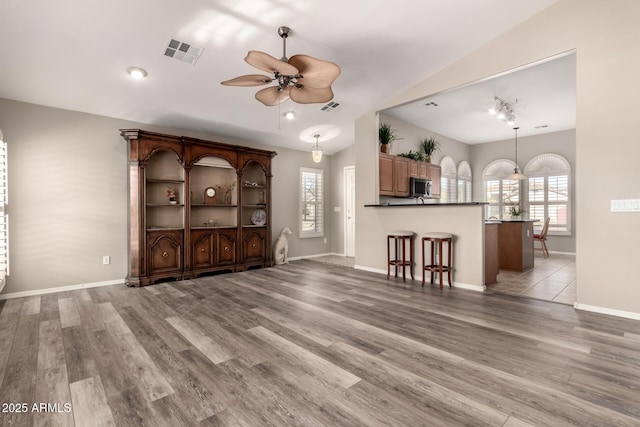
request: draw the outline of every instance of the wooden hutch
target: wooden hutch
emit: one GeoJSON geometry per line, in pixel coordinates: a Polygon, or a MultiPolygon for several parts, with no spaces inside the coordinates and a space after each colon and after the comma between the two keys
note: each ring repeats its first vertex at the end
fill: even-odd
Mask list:
{"type": "Polygon", "coordinates": [[[129,185],[129,264],[126,282],[128,286],[143,286],[165,280],[182,280],[223,271],[235,272],[253,268],[272,266],[271,235],[271,159],[275,156],[275,152],[185,137],[168,135],[135,129],[123,129],[120,134],[128,141],[129,155],[128,181],[129,185]]]}

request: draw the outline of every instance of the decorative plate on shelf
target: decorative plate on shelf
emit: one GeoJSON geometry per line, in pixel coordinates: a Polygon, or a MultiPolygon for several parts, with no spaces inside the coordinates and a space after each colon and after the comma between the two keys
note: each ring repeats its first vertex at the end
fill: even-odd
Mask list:
{"type": "Polygon", "coordinates": [[[252,224],[257,225],[265,225],[266,223],[266,211],[263,209],[257,209],[252,212],[251,216],[251,220],[252,224]]]}

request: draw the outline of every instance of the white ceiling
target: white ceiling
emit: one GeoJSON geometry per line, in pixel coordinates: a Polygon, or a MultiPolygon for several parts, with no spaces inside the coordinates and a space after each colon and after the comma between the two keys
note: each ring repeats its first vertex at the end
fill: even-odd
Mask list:
{"type": "MultiPolygon", "coordinates": [[[[32,103],[260,142],[269,145],[308,150],[310,146],[299,139],[299,135],[332,129],[337,136],[322,144],[329,155],[353,144],[353,123],[357,117],[472,51],[558,0],[362,0],[346,2],[342,0],[192,0],[187,2],[160,0],[117,0],[103,1],[67,0],[45,1],[24,0],[0,2],[0,97],[32,103]],[[323,104],[302,105],[287,101],[280,107],[266,107],[253,98],[258,89],[221,86],[220,81],[257,71],[243,60],[249,50],[260,50],[280,58],[283,46],[276,29],[283,24],[292,28],[287,44],[287,56],[302,53],[337,63],[343,71],[333,86],[335,99],[342,107],[329,113],[319,111],[323,104]],[[205,48],[195,66],[163,56],[164,47],[170,36],[205,48]],[[148,73],[146,80],[134,81],[125,73],[129,66],[143,67],[148,73]],[[297,111],[297,118],[289,123],[280,117],[288,109],[297,111]]],[[[498,96],[521,98],[527,114],[530,110],[529,93],[506,90],[498,96]]],[[[467,135],[452,138],[474,142],[467,135]]]]}
{"type": "Polygon", "coordinates": [[[514,138],[513,127],[519,127],[518,136],[529,136],[575,128],[576,79],[575,66],[575,54],[569,54],[496,77],[483,80],[464,87],[448,91],[406,104],[386,111],[390,115],[455,140],[469,144],[475,144],[514,138]],[[489,109],[494,106],[494,95],[508,103],[516,114],[515,125],[510,125],[489,114],[489,109]]]}

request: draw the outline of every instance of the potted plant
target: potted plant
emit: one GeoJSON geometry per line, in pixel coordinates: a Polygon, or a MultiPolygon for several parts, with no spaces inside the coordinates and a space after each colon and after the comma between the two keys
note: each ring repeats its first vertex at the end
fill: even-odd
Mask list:
{"type": "Polygon", "coordinates": [[[508,212],[512,218],[519,218],[526,212],[520,208],[519,204],[507,202],[508,207],[509,205],[508,212]]]}
{"type": "Polygon", "coordinates": [[[440,151],[440,142],[437,141],[435,137],[427,137],[420,141],[420,145],[424,153],[426,158],[426,162],[431,162],[431,157],[435,152],[440,151]]]}
{"type": "Polygon", "coordinates": [[[389,144],[394,141],[400,139],[397,135],[397,131],[394,129],[392,129],[390,125],[385,123],[381,123],[379,129],[379,141],[381,145],[381,152],[385,153],[389,153],[389,144]]]}

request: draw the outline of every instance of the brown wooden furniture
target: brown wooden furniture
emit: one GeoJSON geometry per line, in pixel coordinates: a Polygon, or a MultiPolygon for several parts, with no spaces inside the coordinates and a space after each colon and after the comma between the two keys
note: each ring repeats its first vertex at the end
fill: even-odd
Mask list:
{"type": "Polygon", "coordinates": [[[498,233],[499,241],[499,249],[500,269],[524,272],[534,267],[533,244],[533,224],[536,220],[502,220],[498,233]]]}
{"type": "Polygon", "coordinates": [[[271,159],[275,156],[275,152],[225,144],[193,138],[168,135],[135,129],[123,129],[120,134],[129,142],[129,265],[126,283],[130,286],[142,286],[165,280],[181,280],[222,271],[235,271],[272,266],[271,241],[271,159]],[[205,190],[215,188],[215,197],[208,197],[205,190]]]}
{"type": "Polygon", "coordinates": [[[550,217],[547,217],[541,230],[539,234],[534,233],[534,251],[541,251],[546,259],[549,255],[548,250],[546,244],[548,229],[550,221],[550,217]],[[540,243],[540,248],[535,247],[535,243],[536,241],[540,243]]]}
{"type": "Polygon", "coordinates": [[[452,286],[451,275],[453,268],[452,249],[453,251],[453,235],[449,233],[435,232],[430,232],[422,235],[421,243],[422,259],[422,287],[425,283],[426,272],[430,272],[430,282],[434,283],[434,273],[439,273],[439,288],[443,289],[443,273],[447,272],[448,283],[450,287],[452,286]],[[425,244],[430,242],[430,263],[426,264],[426,251],[425,244]],[[445,264],[443,247],[443,243],[447,243],[447,259],[445,264]],[[438,255],[436,259],[436,250],[438,255]]]}
{"type": "Polygon", "coordinates": [[[500,264],[498,236],[500,224],[498,221],[494,223],[485,223],[485,230],[485,285],[489,285],[497,283],[497,277],[499,273],[500,264]]]}
{"type": "Polygon", "coordinates": [[[410,178],[414,177],[425,179],[430,179],[432,182],[432,198],[440,198],[441,192],[440,188],[441,166],[423,162],[418,162],[407,158],[381,153],[379,153],[379,194],[383,196],[404,197],[410,197],[410,178]]]}
{"type": "Polygon", "coordinates": [[[398,267],[402,267],[402,274],[403,282],[406,282],[406,267],[410,267],[410,274],[412,279],[414,279],[414,239],[415,233],[404,230],[395,230],[387,233],[387,262],[388,266],[387,279],[389,281],[391,265],[395,267],[395,277],[398,277],[398,267]],[[394,247],[394,258],[391,258],[391,247],[392,243],[394,247]],[[409,243],[409,256],[407,259],[407,251],[406,244],[409,243]]]}

